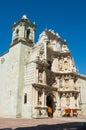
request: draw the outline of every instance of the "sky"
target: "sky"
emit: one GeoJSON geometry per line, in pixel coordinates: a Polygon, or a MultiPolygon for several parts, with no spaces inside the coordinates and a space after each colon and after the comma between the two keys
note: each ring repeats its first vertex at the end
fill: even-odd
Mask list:
{"type": "Polygon", "coordinates": [[[7,51],[8,51],[12,40],[12,25],[20,19],[21,19],[25,13],[31,22],[35,22],[37,26],[36,31],[35,37],[35,41],[36,43],[41,32],[47,28],[47,29],[51,29],[55,31],[55,33],[59,33],[59,34],[62,38],[67,40],[68,47],[70,50],[75,62],[77,69],[81,74],[85,74],[86,75],[86,51],[86,0],[0,0],[0,54],[2,54],[7,51]]]}

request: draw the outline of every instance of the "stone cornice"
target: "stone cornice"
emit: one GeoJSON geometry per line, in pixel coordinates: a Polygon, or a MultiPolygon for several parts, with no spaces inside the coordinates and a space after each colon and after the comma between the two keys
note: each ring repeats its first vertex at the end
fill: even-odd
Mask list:
{"type": "Polygon", "coordinates": [[[66,90],[68,91],[64,90],[58,90],[58,93],[80,93],[79,90],[66,90]]]}
{"type": "Polygon", "coordinates": [[[62,57],[71,56],[71,52],[69,51],[64,52],[60,51],[55,51],[48,47],[48,50],[47,50],[49,54],[53,55],[57,57],[58,55],[58,57],[62,57]]]}
{"type": "Polygon", "coordinates": [[[86,80],[86,75],[79,74],[78,77],[82,79],[86,80]]]}
{"type": "Polygon", "coordinates": [[[39,64],[38,69],[41,65],[41,67],[48,67],[48,63],[46,61],[42,60],[43,61],[39,60],[37,60],[35,61],[38,66],[39,64]]]}
{"type": "Polygon", "coordinates": [[[33,85],[33,87],[34,87],[42,89],[48,89],[53,91],[57,91],[58,89],[58,88],[50,86],[46,84],[45,86],[45,84],[35,83],[31,85],[33,85]]]}
{"type": "Polygon", "coordinates": [[[2,54],[0,54],[0,58],[6,54],[9,53],[9,50],[7,51],[2,54]]]}
{"type": "Polygon", "coordinates": [[[36,28],[36,25],[32,23],[27,19],[20,19],[17,23],[13,24],[12,28],[13,26],[13,28],[17,26],[18,24],[21,25],[23,24],[21,23],[27,24],[32,27],[35,28],[36,28]]]}
{"type": "Polygon", "coordinates": [[[61,71],[56,72],[46,69],[46,72],[51,73],[52,73],[58,76],[59,74],[59,76],[64,75],[73,75],[78,77],[79,75],[79,73],[75,72],[59,72],[61,71]]]}
{"type": "Polygon", "coordinates": [[[28,46],[33,47],[34,44],[30,41],[30,42],[25,41],[27,40],[20,39],[15,41],[8,47],[10,48],[16,45],[17,44],[21,43],[20,42],[25,45],[28,46]]]}

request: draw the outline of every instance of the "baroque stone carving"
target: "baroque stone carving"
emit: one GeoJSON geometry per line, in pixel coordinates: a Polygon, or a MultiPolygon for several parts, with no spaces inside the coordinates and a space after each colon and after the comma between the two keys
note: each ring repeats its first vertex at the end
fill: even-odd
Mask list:
{"type": "Polygon", "coordinates": [[[61,59],[60,58],[58,66],[59,65],[58,67],[60,71],[61,69],[62,71],[63,65],[63,59],[61,59]]]}
{"type": "Polygon", "coordinates": [[[66,44],[63,44],[62,49],[63,53],[64,52],[70,51],[69,50],[66,44]]]}

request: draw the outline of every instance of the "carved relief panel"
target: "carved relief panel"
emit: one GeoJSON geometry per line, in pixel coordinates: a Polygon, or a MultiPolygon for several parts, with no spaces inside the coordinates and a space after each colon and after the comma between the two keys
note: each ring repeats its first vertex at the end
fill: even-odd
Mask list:
{"type": "Polygon", "coordinates": [[[54,58],[52,65],[52,71],[57,72],[58,72],[58,59],[56,58],[54,58]]]}

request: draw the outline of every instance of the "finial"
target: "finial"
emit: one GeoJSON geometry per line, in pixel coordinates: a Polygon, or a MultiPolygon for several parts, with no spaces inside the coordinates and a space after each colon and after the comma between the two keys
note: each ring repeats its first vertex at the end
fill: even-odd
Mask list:
{"type": "Polygon", "coordinates": [[[27,19],[27,17],[25,13],[22,17],[22,19],[27,19]]]}
{"type": "Polygon", "coordinates": [[[64,39],[64,42],[66,42],[66,39],[64,39]]]}
{"type": "Polygon", "coordinates": [[[16,24],[16,22],[13,23],[16,24]]]}
{"type": "Polygon", "coordinates": [[[35,24],[35,21],[32,23],[35,24]]]}

